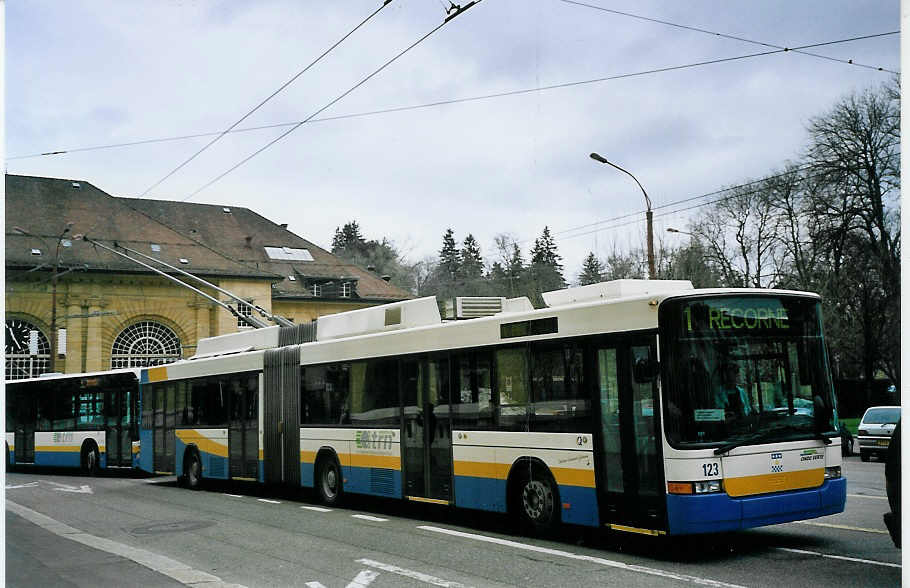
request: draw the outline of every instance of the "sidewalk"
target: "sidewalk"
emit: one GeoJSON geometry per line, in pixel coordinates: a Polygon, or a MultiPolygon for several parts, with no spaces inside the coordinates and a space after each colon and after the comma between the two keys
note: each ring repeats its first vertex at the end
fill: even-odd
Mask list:
{"type": "Polygon", "coordinates": [[[52,533],[11,512],[6,510],[6,558],[5,585],[11,587],[60,586],[73,587],[121,587],[127,585],[140,585],[150,587],[179,587],[184,585],[169,577],[151,570],[128,559],[95,549],[52,533]]]}

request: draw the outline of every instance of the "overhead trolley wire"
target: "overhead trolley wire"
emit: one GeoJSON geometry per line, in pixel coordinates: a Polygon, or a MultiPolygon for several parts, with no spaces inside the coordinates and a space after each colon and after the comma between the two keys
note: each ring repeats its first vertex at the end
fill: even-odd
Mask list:
{"type": "MultiPolygon", "coordinates": [[[[231,133],[247,132],[292,126],[296,128],[302,124],[357,118],[424,109],[448,105],[480,101],[585,85],[703,66],[746,59],[791,51],[797,51],[803,48],[837,44],[897,34],[899,31],[883,33],[791,48],[787,48],[667,67],[584,80],[501,92],[469,97],[446,99],[422,104],[396,107],[317,118],[312,116],[302,121],[287,122],[230,130],[231,133]]],[[[133,146],[154,143],[177,141],[219,135],[220,132],[203,133],[78,148],[9,157],[7,161],[13,160],[133,146]]]]}
{"type": "MultiPolygon", "coordinates": [[[[650,22],[724,38],[777,49],[787,49],[782,46],[719,32],[709,30],[693,26],[681,24],[604,7],[575,0],[558,0],[564,3],[592,9],[618,15],[650,22]]],[[[863,64],[850,59],[842,59],[805,51],[800,48],[794,48],[790,51],[818,58],[894,74],[899,72],[881,67],[863,64]]]]}
{"type": "Polygon", "coordinates": [[[140,199],[173,175],[222,138],[291,84],[320,61],[385,8],[393,0],[384,0],[381,6],[374,11],[356,26],[339,39],[321,54],[282,85],[226,129],[217,134],[214,138],[139,195],[140,199]]]}
{"type": "Polygon", "coordinates": [[[378,74],[400,58],[471,7],[480,3],[483,0],[473,0],[464,6],[460,6],[442,22],[382,65],[350,88],[303,120],[295,124],[289,129],[228,169],[200,187],[186,197],[181,201],[186,201],[215,183],[233,171],[240,167],[296,130],[322,112],[328,109],[378,74]]]}

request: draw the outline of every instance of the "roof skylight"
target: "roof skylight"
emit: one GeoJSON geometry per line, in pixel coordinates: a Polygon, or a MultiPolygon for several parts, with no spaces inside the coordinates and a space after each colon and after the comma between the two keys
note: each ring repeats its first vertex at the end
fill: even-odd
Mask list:
{"type": "Polygon", "coordinates": [[[284,261],[314,261],[313,257],[307,249],[300,248],[280,247],[264,247],[266,253],[270,259],[284,261]]]}

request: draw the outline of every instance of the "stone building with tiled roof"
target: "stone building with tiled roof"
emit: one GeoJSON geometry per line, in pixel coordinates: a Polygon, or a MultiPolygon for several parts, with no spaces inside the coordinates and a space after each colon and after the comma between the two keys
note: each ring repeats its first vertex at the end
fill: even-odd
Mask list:
{"type": "MultiPolygon", "coordinates": [[[[165,362],[194,355],[197,339],[234,332],[245,327],[242,321],[208,299],[98,245],[138,252],[185,270],[270,312],[300,323],[323,315],[409,298],[409,294],[363,268],[352,265],[249,209],[226,206],[113,197],[85,181],[6,175],[6,379],[24,377],[50,371],[73,373],[165,362]],[[59,336],[50,339],[55,326],[59,336]]],[[[218,299],[236,305],[225,295],[182,276],[184,281],[218,299]]],[[[133,253],[129,256],[165,270],[133,253]]]]}

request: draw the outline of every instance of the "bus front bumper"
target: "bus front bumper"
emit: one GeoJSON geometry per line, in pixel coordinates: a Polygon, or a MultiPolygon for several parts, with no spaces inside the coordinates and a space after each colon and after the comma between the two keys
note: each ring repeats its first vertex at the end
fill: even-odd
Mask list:
{"type": "Polygon", "coordinates": [[[669,534],[689,534],[731,531],[824,516],[843,512],[846,499],[846,478],[825,481],[822,486],[816,488],[736,498],[723,493],[696,495],[667,495],[669,534]]]}

